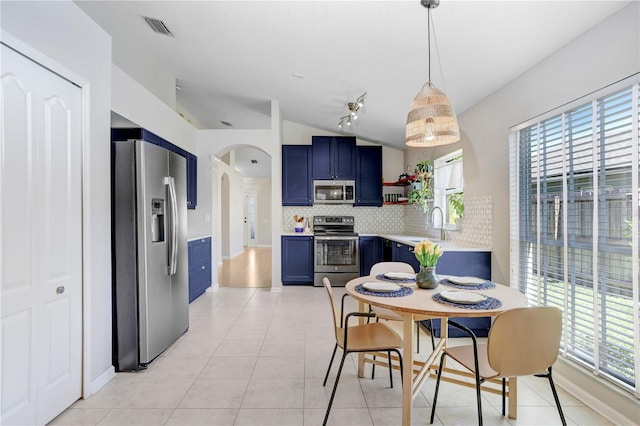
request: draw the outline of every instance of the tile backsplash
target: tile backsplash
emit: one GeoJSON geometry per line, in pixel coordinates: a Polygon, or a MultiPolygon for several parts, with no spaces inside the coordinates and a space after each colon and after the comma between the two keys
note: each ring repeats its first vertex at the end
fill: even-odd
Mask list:
{"type": "MultiPolygon", "coordinates": [[[[429,226],[426,213],[412,205],[386,205],[382,207],[353,207],[349,205],[319,205],[315,206],[302,207],[287,206],[283,207],[283,232],[294,232],[293,215],[302,216],[311,220],[314,215],[337,215],[354,216],[355,222],[355,232],[362,234],[375,234],[423,236],[436,239],[440,238],[440,231],[429,226]]],[[[491,249],[493,245],[493,204],[491,196],[465,198],[465,214],[459,229],[446,231],[448,240],[476,247],[491,249]]]]}
{"type": "Polygon", "coordinates": [[[363,234],[404,234],[404,221],[405,207],[401,205],[386,205],[382,207],[355,207],[348,205],[316,205],[308,207],[300,206],[302,207],[287,206],[283,207],[283,230],[286,232],[294,232],[294,226],[293,216],[296,215],[311,219],[314,216],[332,215],[349,216],[354,216],[355,226],[355,232],[363,234]]]}

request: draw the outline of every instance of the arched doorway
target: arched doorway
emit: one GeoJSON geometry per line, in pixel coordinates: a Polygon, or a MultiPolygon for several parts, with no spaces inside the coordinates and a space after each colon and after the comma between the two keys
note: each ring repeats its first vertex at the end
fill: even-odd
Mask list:
{"type": "Polygon", "coordinates": [[[229,146],[225,153],[217,153],[216,158],[219,196],[220,260],[218,267],[218,283],[220,287],[272,287],[272,187],[271,156],[263,150],[247,145],[229,146]],[[247,205],[247,194],[252,194],[251,210],[247,205]]]}

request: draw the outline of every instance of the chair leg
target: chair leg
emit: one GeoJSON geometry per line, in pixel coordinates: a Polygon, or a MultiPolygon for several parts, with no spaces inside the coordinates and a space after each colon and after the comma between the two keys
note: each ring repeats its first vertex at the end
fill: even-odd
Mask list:
{"type": "MultiPolygon", "coordinates": [[[[373,380],[375,376],[375,364],[372,364],[372,370],[371,379],[373,380]]],[[[379,317],[376,317],[376,323],[380,322],[379,321],[379,317]]],[[[376,359],[376,357],[374,354],[373,356],[373,361],[377,360],[376,359]]]]}
{"type": "Polygon", "coordinates": [[[388,359],[389,372],[390,384],[390,388],[393,388],[392,369],[391,350],[387,351],[388,359]]]}
{"type": "Polygon", "coordinates": [[[475,371],[476,385],[477,404],[478,414],[478,425],[481,426],[483,425],[482,407],[481,400],[481,379],[480,381],[479,371],[475,371]]]}
{"type": "Polygon", "coordinates": [[[416,321],[416,339],[417,353],[421,352],[420,351],[420,322],[418,321],[416,321]]]}
{"type": "Polygon", "coordinates": [[[329,365],[323,382],[323,386],[325,386],[327,381],[330,370],[338,347],[338,344],[335,344],[334,348],[329,365]]]}
{"type": "Polygon", "coordinates": [[[502,416],[505,416],[506,414],[506,378],[502,378],[502,416]]]}
{"type": "Polygon", "coordinates": [[[436,384],[432,406],[432,408],[430,420],[430,424],[433,424],[434,419],[437,400],[439,389],[439,387],[441,379],[442,367],[446,354],[447,353],[443,353],[440,360],[440,367],[438,368],[438,372],[436,384]]]}
{"type": "Polygon", "coordinates": [[[323,424],[323,426],[326,426],[332,405],[337,389],[337,388],[341,373],[347,353],[347,351],[343,351],[343,353],[340,364],[337,374],[335,382],[330,399],[324,419],[323,424]]]}
{"type": "Polygon", "coordinates": [[[435,350],[435,346],[434,335],[433,323],[432,319],[429,319],[430,329],[430,335],[432,346],[432,350],[435,350]]]}
{"type": "Polygon", "coordinates": [[[550,367],[549,366],[548,377],[551,388],[555,401],[563,426],[566,426],[566,422],[561,406],[557,392],[552,378],[552,368],[550,367]]]}
{"type": "Polygon", "coordinates": [[[401,383],[403,383],[403,363],[402,356],[399,350],[395,349],[393,351],[398,354],[399,359],[399,363],[400,373],[401,383]]]}

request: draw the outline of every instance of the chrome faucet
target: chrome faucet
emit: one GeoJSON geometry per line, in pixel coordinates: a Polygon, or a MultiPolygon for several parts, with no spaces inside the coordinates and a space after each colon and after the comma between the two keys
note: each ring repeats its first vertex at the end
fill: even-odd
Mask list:
{"type": "Polygon", "coordinates": [[[435,223],[433,220],[433,214],[437,209],[440,213],[440,217],[441,221],[440,220],[441,227],[439,228],[435,228],[435,226],[434,226],[435,229],[440,229],[440,238],[441,242],[446,240],[446,236],[444,224],[444,215],[442,209],[438,206],[434,206],[431,210],[429,216],[433,225],[434,224],[435,225],[435,223]]]}

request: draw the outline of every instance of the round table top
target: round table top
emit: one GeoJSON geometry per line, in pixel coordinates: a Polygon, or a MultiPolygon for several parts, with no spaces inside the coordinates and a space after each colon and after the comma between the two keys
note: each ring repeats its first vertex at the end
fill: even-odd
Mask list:
{"type": "Polygon", "coordinates": [[[345,287],[348,294],[357,300],[376,306],[393,310],[399,313],[410,313],[418,316],[431,317],[474,317],[495,316],[507,310],[528,306],[528,300],[526,296],[517,290],[497,283],[494,288],[478,290],[463,290],[469,292],[478,293],[498,299],[502,302],[502,306],[494,309],[473,309],[453,306],[437,302],[431,297],[436,293],[447,290],[456,291],[454,288],[441,284],[436,289],[428,290],[418,288],[415,283],[402,285],[413,288],[413,293],[408,296],[392,297],[376,296],[359,293],[354,287],[365,282],[380,281],[370,275],[350,280],[345,287]]]}

